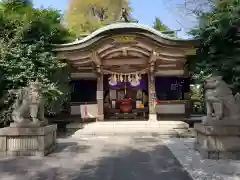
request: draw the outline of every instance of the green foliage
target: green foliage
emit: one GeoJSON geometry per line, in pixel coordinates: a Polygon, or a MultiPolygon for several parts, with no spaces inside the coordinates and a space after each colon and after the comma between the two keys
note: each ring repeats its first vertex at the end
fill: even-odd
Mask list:
{"type": "Polygon", "coordinates": [[[70,3],[69,8],[65,15],[65,21],[66,25],[70,31],[72,33],[76,35],[76,37],[80,37],[83,34],[90,33],[97,29],[118,19],[121,11],[123,7],[128,9],[130,13],[131,10],[128,0],[75,0],[71,0],[70,3]]]}
{"type": "Polygon", "coordinates": [[[154,23],[153,28],[167,35],[172,37],[176,37],[176,32],[171,30],[167,26],[163,24],[159,18],[155,17],[155,19],[154,23]]]}
{"type": "Polygon", "coordinates": [[[203,90],[204,91],[201,85],[199,84],[193,84],[195,85],[191,85],[190,92],[190,94],[192,105],[193,110],[192,113],[203,113],[205,105],[204,100],[204,94],[203,90]]]}
{"type": "Polygon", "coordinates": [[[162,32],[162,31],[166,31],[171,30],[165,25],[164,25],[158,17],[155,17],[155,19],[153,27],[155,29],[162,32]]]}
{"type": "Polygon", "coordinates": [[[196,37],[201,39],[201,43],[198,49],[198,55],[196,59],[192,63],[190,66],[195,73],[204,72],[205,74],[209,74],[217,71],[228,83],[232,85],[234,91],[240,91],[240,53],[239,49],[240,45],[240,15],[240,0],[217,0],[214,7],[211,12],[206,13],[202,13],[199,18],[199,28],[193,29],[190,33],[196,37]]]}
{"type": "MultiPolygon", "coordinates": [[[[0,97],[7,97],[7,91],[20,88],[26,86],[28,82],[38,80],[43,83],[46,93],[46,98],[47,102],[52,102],[57,100],[61,101],[57,104],[61,104],[70,90],[68,86],[68,69],[67,64],[59,61],[53,53],[51,44],[66,42],[69,38],[70,34],[64,29],[60,23],[61,19],[61,16],[59,12],[52,9],[34,9],[31,4],[26,4],[16,3],[12,1],[5,1],[1,3],[0,18],[0,72],[1,76],[0,83],[1,83],[0,90],[0,97]]],[[[6,101],[5,103],[0,104],[0,108],[2,104],[2,110],[0,116],[2,117],[4,113],[8,112],[11,105],[10,101],[6,101]]],[[[51,109],[51,103],[46,105],[51,109]]]]}
{"type": "Polygon", "coordinates": [[[14,8],[16,8],[20,6],[32,6],[32,1],[30,0],[2,0],[1,4],[6,7],[6,6],[10,7],[10,6],[14,8]]]}

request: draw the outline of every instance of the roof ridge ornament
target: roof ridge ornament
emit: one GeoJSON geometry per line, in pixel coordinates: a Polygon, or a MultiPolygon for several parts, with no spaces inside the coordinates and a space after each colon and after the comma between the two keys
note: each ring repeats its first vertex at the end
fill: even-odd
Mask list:
{"type": "Polygon", "coordinates": [[[137,23],[139,22],[137,20],[132,18],[130,15],[130,14],[127,9],[128,8],[122,8],[118,19],[117,22],[131,22],[134,23],[132,22],[137,23]]]}

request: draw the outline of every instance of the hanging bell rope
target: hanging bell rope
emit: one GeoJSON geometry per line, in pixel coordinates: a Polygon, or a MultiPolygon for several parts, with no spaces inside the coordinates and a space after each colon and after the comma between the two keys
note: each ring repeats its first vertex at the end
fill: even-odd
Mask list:
{"type": "Polygon", "coordinates": [[[105,70],[104,69],[104,73],[112,74],[111,75],[109,78],[109,84],[114,85],[118,82],[130,82],[132,86],[136,86],[140,84],[141,76],[141,75],[146,73],[148,69],[146,68],[147,69],[142,69],[144,70],[128,73],[122,73],[116,72],[105,70]]]}

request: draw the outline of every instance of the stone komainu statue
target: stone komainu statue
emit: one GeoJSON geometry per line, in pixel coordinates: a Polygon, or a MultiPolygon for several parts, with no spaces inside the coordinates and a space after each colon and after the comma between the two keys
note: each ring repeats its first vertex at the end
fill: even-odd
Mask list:
{"type": "Polygon", "coordinates": [[[234,98],[234,97],[231,90],[227,84],[223,81],[221,76],[210,76],[206,81],[206,83],[204,87],[205,91],[205,99],[207,111],[207,115],[204,120],[203,123],[205,123],[212,120],[228,120],[226,121],[235,120],[240,120],[240,111],[239,102],[239,98],[234,98]]]}
{"type": "Polygon", "coordinates": [[[35,82],[31,82],[28,86],[19,90],[18,91],[16,95],[16,99],[13,105],[12,120],[13,118],[14,124],[25,124],[23,125],[30,124],[30,123],[40,125],[41,122],[47,123],[47,121],[44,117],[44,105],[42,93],[42,85],[40,82],[36,81],[35,82]]]}

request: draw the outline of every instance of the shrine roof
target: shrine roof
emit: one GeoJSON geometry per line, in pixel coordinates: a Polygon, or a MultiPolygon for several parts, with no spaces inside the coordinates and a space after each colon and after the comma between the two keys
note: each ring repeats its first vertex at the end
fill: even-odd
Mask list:
{"type": "Polygon", "coordinates": [[[61,47],[65,47],[72,46],[85,43],[90,40],[102,34],[114,34],[112,33],[116,30],[134,30],[134,29],[138,31],[146,31],[155,36],[153,37],[157,39],[159,38],[168,40],[173,41],[181,42],[192,41],[196,41],[196,39],[181,39],[176,37],[172,37],[165,34],[153,28],[142,24],[129,22],[117,22],[119,23],[114,23],[100,28],[92,33],[81,39],[79,39],[73,42],[64,44],[60,44],[54,45],[60,48],[61,47]]]}

